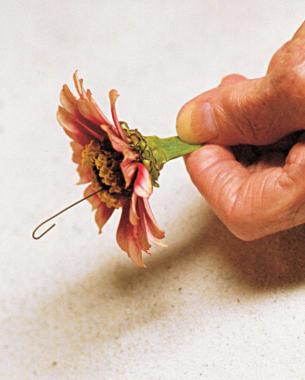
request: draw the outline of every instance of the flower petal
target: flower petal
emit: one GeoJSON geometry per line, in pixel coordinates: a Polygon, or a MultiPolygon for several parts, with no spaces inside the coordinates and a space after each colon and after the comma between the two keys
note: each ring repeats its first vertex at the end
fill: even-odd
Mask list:
{"type": "Polygon", "coordinates": [[[130,150],[132,150],[131,149],[128,144],[121,139],[121,138],[116,135],[112,128],[107,125],[101,125],[102,130],[106,132],[109,139],[113,148],[114,149],[118,152],[124,153],[122,152],[126,151],[126,152],[130,150]]]}
{"type": "Polygon", "coordinates": [[[57,119],[60,124],[63,128],[67,135],[73,139],[73,140],[82,145],[86,145],[90,142],[91,138],[89,134],[83,126],[77,121],[75,119],[72,114],[71,114],[62,107],[60,105],[57,112],[57,119]]]}
{"type": "Polygon", "coordinates": [[[82,164],[77,167],[77,171],[79,175],[80,179],[77,184],[84,184],[92,181],[93,176],[92,171],[92,169],[87,165],[82,165],[82,164]]]}
{"type": "Polygon", "coordinates": [[[127,189],[130,185],[135,174],[137,169],[137,163],[133,161],[134,160],[127,157],[125,157],[121,163],[120,166],[125,182],[125,188],[127,189]]]}
{"type": "Polygon", "coordinates": [[[136,179],[134,185],[134,192],[140,197],[144,198],[148,198],[151,194],[153,189],[152,187],[152,183],[149,171],[147,169],[142,163],[138,163],[138,170],[136,179]]]}
{"type": "Polygon", "coordinates": [[[78,112],[77,107],[77,100],[73,94],[70,90],[69,87],[65,84],[62,89],[60,93],[60,102],[62,105],[66,110],[74,115],[77,115],[78,112]]]}
{"type": "Polygon", "coordinates": [[[98,125],[103,124],[107,124],[109,123],[111,125],[106,118],[97,107],[92,102],[85,99],[80,99],[77,101],[77,105],[78,109],[82,116],[89,120],[93,123],[98,125]]]}
{"type": "Polygon", "coordinates": [[[145,268],[146,267],[143,260],[141,249],[136,239],[134,238],[133,233],[133,228],[129,226],[128,237],[127,236],[128,248],[128,254],[132,261],[139,267],[145,268]]]}
{"type": "Polygon", "coordinates": [[[99,233],[103,232],[102,231],[102,229],[106,222],[108,221],[112,214],[114,210],[114,208],[109,208],[103,203],[101,203],[97,210],[95,214],[95,220],[99,228],[99,233]]]}
{"type": "Polygon", "coordinates": [[[126,202],[123,206],[122,212],[117,232],[116,236],[118,244],[123,251],[125,251],[135,264],[140,267],[145,267],[142,256],[141,248],[137,239],[136,227],[130,223],[129,218],[130,202],[126,202]]]}
{"type": "Polygon", "coordinates": [[[127,238],[128,230],[127,232],[129,221],[129,202],[126,202],[123,206],[120,220],[116,235],[117,242],[120,247],[123,251],[127,252],[128,246],[127,242],[127,238]]]}
{"type": "MultiPolygon", "coordinates": [[[[98,208],[101,204],[102,203],[98,195],[99,194],[95,194],[87,199],[90,203],[92,206],[92,210],[94,210],[98,208]]],[[[84,192],[84,197],[86,197],[90,195],[92,192],[93,194],[95,190],[92,186],[92,184],[88,185],[90,186],[87,186],[84,192]]]]}
{"type": "Polygon", "coordinates": [[[82,159],[82,153],[84,146],[74,141],[73,140],[70,144],[72,148],[73,151],[72,160],[75,163],[80,164],[82,159]]]}
{"type": "Polygon", "coordinates": [[[136,227],[137,231],[137,239],[142,250],[143,250],[147,253],[150,254],[149,250],[151,247],[150,243],[149,243],[146,225],[145,223],[145,219],[144,215],[139,214],[139,221],[136,227]]]}
{"type": "Polygon", "coordinates": [[[129,220],[132,225],[136,225],[138,223],[139,219],[137,211],[137,201],[138,197],[134,191],[131,198],[129,214],[129,220]]]}
{"type": "Polygon", "coordinates": [[[115,108],[117,98],[119,97],[117,90],[113,89],[109,92],[110,106],[111,104],[111,111],[113,120],[118,136],[120,136],[125,142],[129,141],[119,122],[116,111],[116,106],[115,108]]]}
{"type": "Polygon", "coordinates": [[[83,79],[79,79],[78,76],[78,70],[76,70],[73,75],[74,84],[79,96],[82,98],[85,97],[86,94],[83,87],[83,79]]]}
{"type": "Polygon", "coordinates": [[[153,236],[154,237],[158,239],[163,239],[165,235],[164,231],[159,228],[152,212],[149,203],[147,199],[143,198],[138,202],[139,206],[140,212],[141,215],[145,215],[145,220],[148,228],[150,232],[153,236]]]}

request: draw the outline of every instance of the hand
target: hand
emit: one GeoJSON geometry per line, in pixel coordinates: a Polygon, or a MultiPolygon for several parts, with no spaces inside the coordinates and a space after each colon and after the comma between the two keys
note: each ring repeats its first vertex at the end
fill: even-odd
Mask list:
{"type": "Polygon", "coordinates": [[[293,145],[289,147],[289,137],[284,137],[296,131],[305,130],[305,21],[291,40],[275,53],[271,60],[267,73],[264,77],[252,80],[236,74],[225,77],[219,86],[196,97],[183,106],[177,117],[177,132],[182,140],[192,143],[207,143],[204,147],[186,157],[185,162],[193,182],[210,204],[218,216],[235,235],[244,240],[252,240],[305,223],[305,133],[293,134],[297,139],[293,145]],[[255,152],[255,158],[251,157],[247,165],[238,160],[231,147],[242,144],[248,144],[248,151],[255,152]]]}

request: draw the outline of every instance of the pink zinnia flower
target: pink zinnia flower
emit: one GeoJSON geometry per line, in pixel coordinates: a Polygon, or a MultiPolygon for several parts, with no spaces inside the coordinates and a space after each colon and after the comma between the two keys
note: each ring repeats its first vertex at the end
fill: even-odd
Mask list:
{"type": "Polygon", "coordinates": [[[115,104],[118,96],[117,90],[111,90],[109,94],[112,118],[112,122],[104,115],[92,97],[90,90],[85,90],[83,86],[83,80],[78,78],[77,73],[74,73],[74,82],[78,95],[78,99],[73,95],[68,86],[64,85],[60,95],[61,105],[58,109],[57,116],[59,122],[68,136],[72,138],[73,160],[78,165],[77,169],[80,177],[80,184],[89,183],[84,192],[85,197],[96,191],[99,191],[88,199],[95,211],[95,219],[100,231],[115,210],[121,208],[122,212],[116,236],[119,246],[125,251],[135,264],[141,267],[145,267],[142,256],[143,251],[150,254],[151,242],[157,242],[164,237],[164,232],[159,228],[151,211],[148,200],[153,191],[153,169],[149,162],[143,159],[140,146],[133,137],[138,137],[138,132],[129,130],[127,124],[118,121],[115,104]]]}

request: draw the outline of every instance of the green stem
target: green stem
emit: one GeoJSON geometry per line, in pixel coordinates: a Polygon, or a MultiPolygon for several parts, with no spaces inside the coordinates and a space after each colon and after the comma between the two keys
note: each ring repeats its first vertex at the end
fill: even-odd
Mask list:
{"type": "Polygon", "coordinates": [[[189,153],[193,152],[203,146],[201,145],[189,144],[184,142],[178,137],[176,136],[164,138],[160,138],[156,136],[146,136],[145,138],[151,148],[156,149],[159,154],[158,154],[164,163],[176,158],[181,157],[189,153]]]}

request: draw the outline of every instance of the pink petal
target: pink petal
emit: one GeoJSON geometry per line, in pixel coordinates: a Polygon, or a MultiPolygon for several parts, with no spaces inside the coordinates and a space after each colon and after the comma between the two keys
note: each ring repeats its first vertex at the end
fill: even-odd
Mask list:
{"type": "Polygon", "coordinates": [[[82,121],[76,116],[74,116],[66,110],[63,107],[59,106],[57,114],[57,119],[64,129],[66,133],[76,141],[79,142],[73,136],[75,135],[77,139],[79,135],[84,136],[90,141],[94,138],[100,141],[104,141],[104,135],[97,126],[89,125],[86,121],[82,121]]]}
{"type": "Polygon", "coordinates": [[[99,228],[99,233],[103,232],[102,231],[102,228],[109,219],[111,216],[114,210],[114,208],[109,208],[103,203],[101,203],[97,210],[95,214],[95,220],[99,228]]]}
{"type": "Polygon", "coordinates": [[[71,114],[63,108],[59,106],[57,113],[57,119],[60,124],[63,128],[67,135],[73,139],[73,140],[82,145],[86,145],[90,142],[91,138],[89,134],[81,124],[76,121],[72,114],[71,114]]]}
{"type": "Polygon", "coordinates": [[[124,153],[122,152],[126,151],[131,150],[131,149],[128,144],[115,134],[112,128],[107,125],[101,125],[102,130],[106,132],[109,139],[113,148],[114,149],[118,152],[124,153]]]}
{"type": "Polygon", "coordinates": [[[89,101],[85,99],[79,99],[77,103],[78,109],[82,116],[89,120],[93,123],[98,125],[103,124],[108,124],[108,122],[106,118],[101,112],[96,105],[91,102],[93,101],[89,101]]]}
{"type": "Polygon", "coordinates": [[[76,70],[73,75],[74,84],[79,96],[82,98],[85,96],[85,92],[83,86],[83,79],[79,79],[78,76],[78,70],[76,70]]]}
{"type": "Polygon", "coordinates": [[[138,170],[137,175],[134,186],[134,190],[136,194],[140,197],[144,198],[148,198],[151,194],[153,189],[150,174],[148,170],[146,168],[142,163],[138,163],[138,170]]]}
{"type": "Polygon", "coordinates": [[[127,238],[128,230],[127,232],[129,221],[129,202],[126,202],[124,206],[123,204],[122,212],[116,236],[117,242],[120,247],[123,251],[127,252],[128,246],[127,242],[127,238]]]}
{"type": "Polygon", "coordinates": [[[145,216],[141,215],[139,217],[139,221],[136,227],[137,231],[136,235],[139,242],[139,244],[142,250],[143,250],[147,253],[150,254],[149,250],[151,247],[151,246],[148,239],[147,230],[144,217],[145,216]]]}
{"type": "Polygon", "coordinates": [[[79,110],[83,115],[85,117],[98,125],[103,124],[113,125],[111,123],[103,113],[100,109],[96,103],[93,98],[90,90],[85,91],[83,84],[83,79],[78,79],[78,73],[79,72],[75,71],[73,78],[76,89],[80,97],[80,100],[78,100],[78,103],[84,101],[89,105],[86,108],[83,103],[79,106],[79,110]]]}
{"type": "Polygon", "coordinates": [[[132,232],[133,232],[131,227],[130,230],[128,232],[128,239],[127,237],[128,245],[128,254],[132,261],[139,267],[145,268],[146,267],[143,260],[141,249],[136,239],[133,237],[132,232]]]}
{"type": "Polygon", "coordinates": [[[138,196],[134,193],[133,193],[131,198],[129,214],[129,220],[132,225],[136,225],[138,223],[139,219],[137,212],[137,200],[138,196]]]}
{"type": "Polygon", "coordinates": [[[121,163],[120,166],[125,182],[125,188],[127,189],[129,187],[134,176],[137,168],[137,163],[132,159],[125,157],[121,163]]]}
{"type": "Polygon", "coordinates": [[[140,215],[145,215],[145,221],[147,225],[149,231],[155,238],[160,239],[164,238],[165,234],[164,231],[159,228],[152,212],[149,203],[147,199],[143,198],[138,201],[140,211],[140,215]]]}
{"type": "Polygon", "coordinates": [[[78,113],[77,106],[77,101],[75,97],[72,93],[67,85],[65,84],[62,89],[60,93],[60,101],[63,107],[64,108],[69,112],[74,115],[75,115],[78,113]]]}
{"type": "Polygon", "coordinates": [[[119,122],[116,111],[116,106],[115,108],[116,101],[119,96],[117,90],[113,89],[109,92],[110,106],[111,104],[111,111],[114,124],[115,125],[118,136],[120,136],[125,142],[129,141],[119,122]]]}
{"type": "Polygon", "coordinates": [[[145,267],[142,256],[141,248],[138,243],[136,239],[137,234],[136,233],[136,228],[129,221],[129,217],[130,203],[126,202],[123,207],[121,216],[118,228],[116,238],[117,236],[117,242],[121,249],[126,252],[135,264],[140,267],[145,267]]]}

